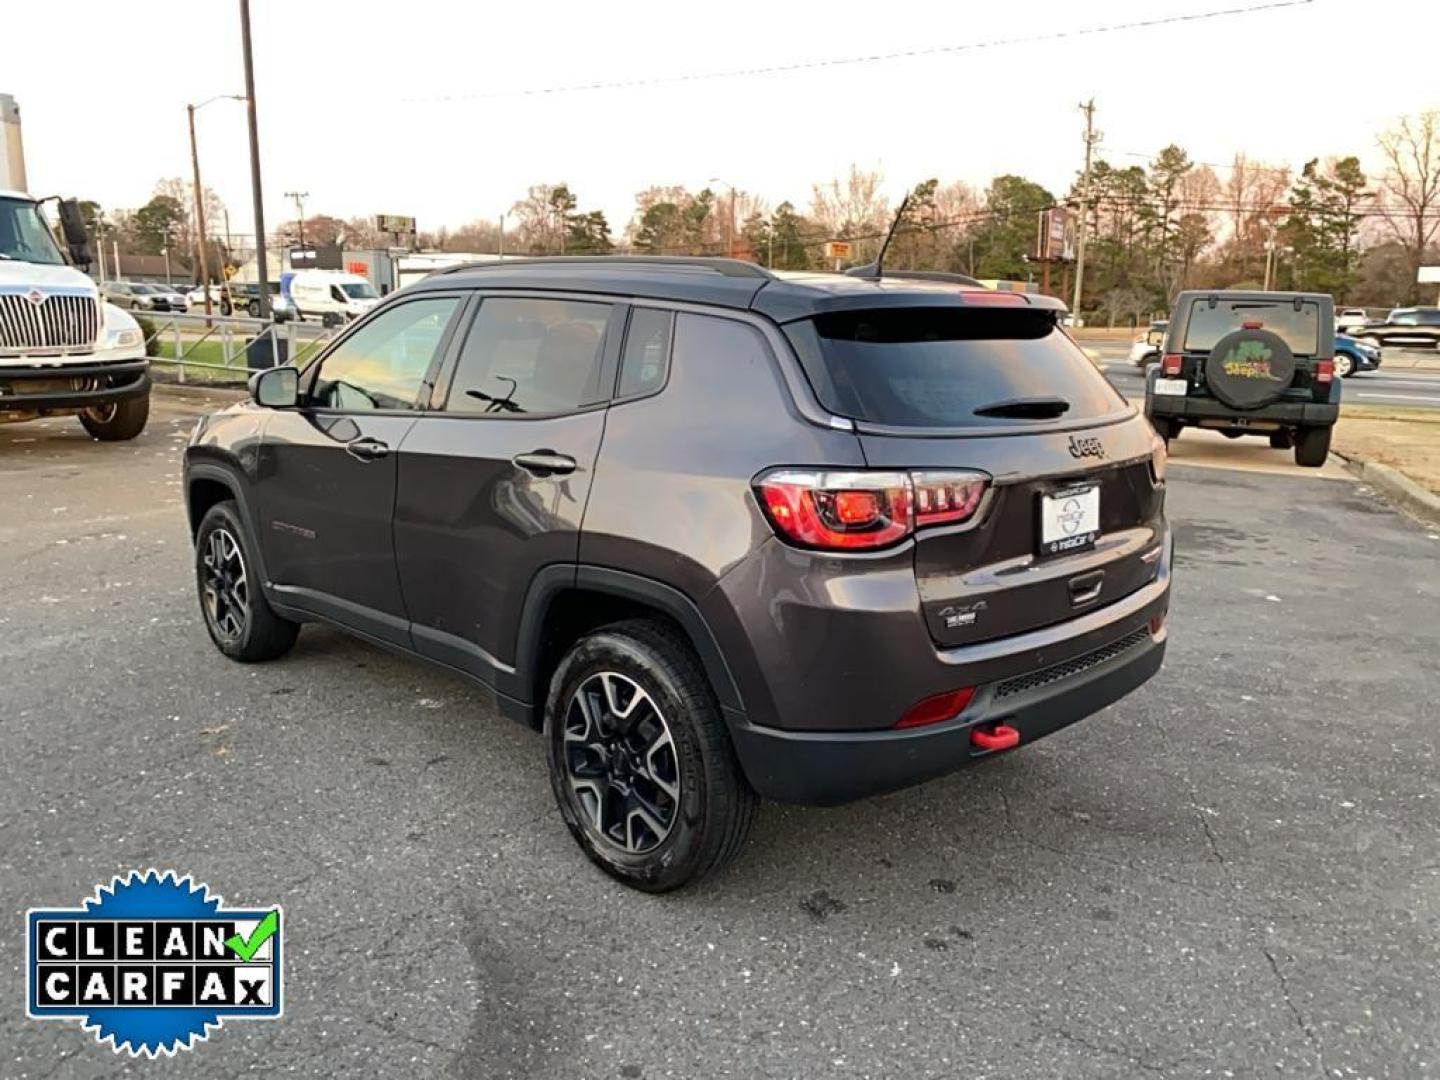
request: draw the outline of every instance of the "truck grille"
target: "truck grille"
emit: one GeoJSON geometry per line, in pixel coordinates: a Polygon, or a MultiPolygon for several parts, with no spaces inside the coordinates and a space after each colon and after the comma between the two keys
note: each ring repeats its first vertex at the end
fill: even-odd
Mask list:
{"type": "Polygon", "coordinates": [[[995,699],[1001,699],[1041,688],[1063,679],[1074,677],[1102,663],[1112,660],[1140,644],[1149,637],[1148,627],[1142,627],[1123,638],[1090,652],[1053,666],[1003,682],[995,691],[995,699]]]}
{"type": "Polygon", "coordinates": [[[99,329],[99,306],[95,296],[38,290],[45,296],[41,302],[35,303],[24,293],[0,293],[0,352],[52,352],[86,350],[94,347],[99,329]]]}

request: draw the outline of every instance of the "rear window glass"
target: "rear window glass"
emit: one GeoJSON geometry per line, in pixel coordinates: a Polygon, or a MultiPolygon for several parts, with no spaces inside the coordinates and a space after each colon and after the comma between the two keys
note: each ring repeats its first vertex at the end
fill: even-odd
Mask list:
{"type": "Polygon", "coordinates": [[[1318,350],[1319,307],[1313,303],[1302,303],[1298,310],[1291,301],[1221,300],[1212,308],[1208,300],[1200,299],[1193,302],[1184,347],[1188,351],[1209,351],[1224,336],[1249,324],[1276,333],[1294,353],[1314,355],[1318,350]]]}
{"type": "Polygon", "coordinates": [[[1056,325],[1053,312],[1032,309],[894,308],[831,313],[785,326],[820,402],[831,413],[881,425],[900,427],[995,427],[1034,424],[1038,419],[1089,420],[1125,411],[1125,403],[1078,347],[1056,325]],[[1033,416],[996,414],[995,405],[1056,398],[1066,405],[1062,412],[1033,416]]]}

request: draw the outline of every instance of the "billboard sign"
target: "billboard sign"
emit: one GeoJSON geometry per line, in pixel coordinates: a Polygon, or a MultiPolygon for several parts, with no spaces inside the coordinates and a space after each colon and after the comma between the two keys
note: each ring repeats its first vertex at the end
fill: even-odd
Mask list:
{"type": "Polygon", "coordinates": [[[1076,216],[1069,208],[1055,207],[1039,213],[1036,250],[1038,259],[1072,261],[1075,257],[1076,216]]]}

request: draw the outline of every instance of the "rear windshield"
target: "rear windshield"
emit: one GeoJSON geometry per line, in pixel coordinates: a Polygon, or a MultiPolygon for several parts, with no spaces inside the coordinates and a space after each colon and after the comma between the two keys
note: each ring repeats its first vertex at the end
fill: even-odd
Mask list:
{"type": "Polygon", "coordinates": [[[1302,303],[1298,309],[1291,301],[1219,300],[1212,309],[1208,299],[1197,299],[1192,305],[1184,347],[1188,351],[1210,351],[1223,336],[1247,325],[1276,333],[1297,354],[1314,355],[1318,352],[1319,322],[1319,306],[1311,302],[1302,303]]]}
{"type": "Polygon", "coordinates": [[[785,326],[820,402],[832,413],[880,425],[900,427],[991,427],[1033,424],[1040,420],[1085,421],[1125,412],[1125,403],[1075,344],[1056,325],[1053,312],[1032,309],[894,308],[831,313],[785,326]],[[1066,407],[1048,413],[1043,407],[1027,420],[1021,408],[995,409],[1006,403],[1057,400],[1066,407]]]}

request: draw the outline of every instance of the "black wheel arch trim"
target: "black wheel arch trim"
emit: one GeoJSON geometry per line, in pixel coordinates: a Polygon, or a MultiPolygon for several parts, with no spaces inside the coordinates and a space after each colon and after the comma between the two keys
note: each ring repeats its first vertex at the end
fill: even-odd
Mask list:
{"type": "Polygon", "coordinates": [[[520,701],[535,701],[537,706],[543,706],[543,691],[537,696],[534,684],[543,647],[546,618],[552,602],[565,591],[576,589],[602,593],[650,606],[675,620],[691,641],[723,709],[727,714],[744,712],[743,702],[733,675],[714,634],[697,605],[681,591],[659,581],[629,572],[600,566],[557,564],[542,568],[531,581],[517,632],[514,673],[498,676],[496,691],[520,701]]]}
{"type": "Polygon", "coordinates": [[[235,470],[215,462],[193,462],[187,465],[184,476],[186,512],[193,543],[201,523],[191,503],[191,486],[197,479],[216,482],[227,488],[239,508],[240,522],[263,588],[268,598],[272,598],[273,588],[264,564],[264,554],[256,531],[255,518],[245,483],[235,470]]]}

